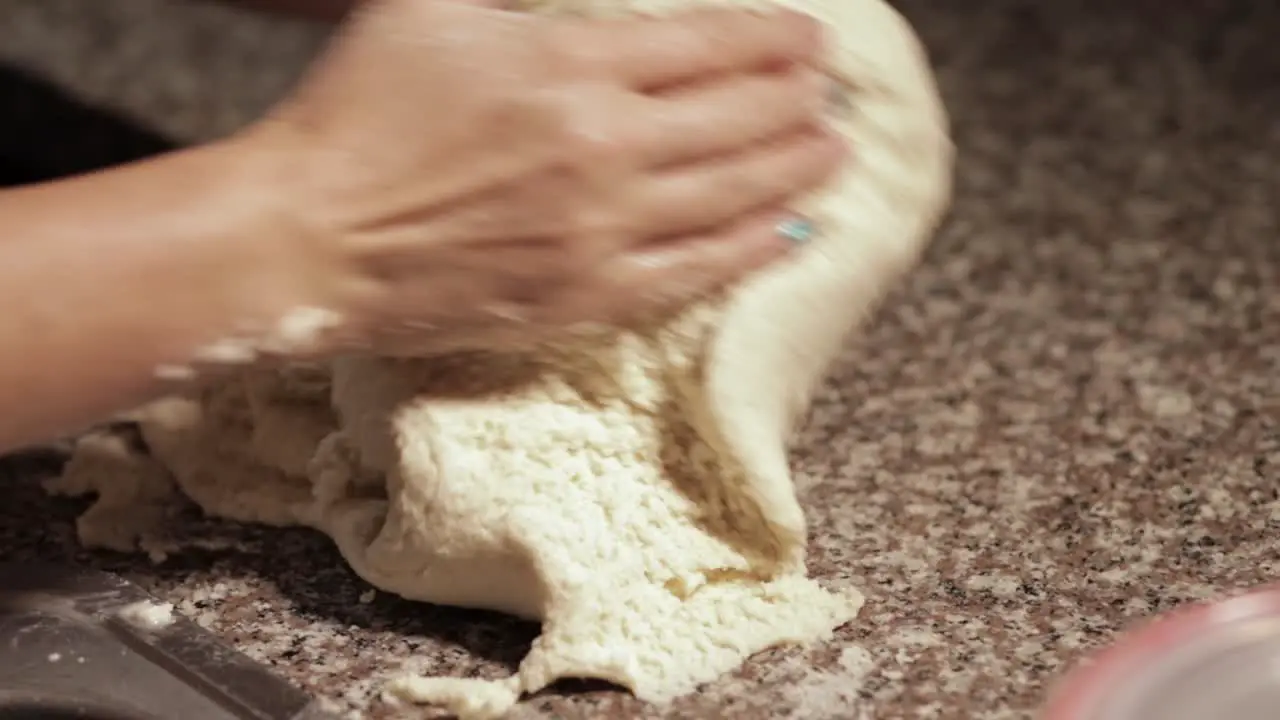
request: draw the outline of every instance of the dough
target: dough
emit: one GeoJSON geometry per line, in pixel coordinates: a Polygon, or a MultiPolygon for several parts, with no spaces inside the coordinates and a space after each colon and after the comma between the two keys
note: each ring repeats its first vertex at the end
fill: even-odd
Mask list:
{"type": "MultiPolygon", "coordinates": [[[[949,199],[952,152],[946,121],[924,54],[904,20],[879,0],[792,2],[828,23],[835,52],[833,67],[850,101],[832,112],[854,146],[854,159],[842,176],[805,208],[823,232],[790,261],[750,279],[721,299],[697,304],[663,325],[525,353],[460,353],[426,359],[343,358],[329,367],[299,367],[238,377],[190,397],[166,400],[141,412],[146,443],[186,496],[214,515],[249,522],[315,527],[330,535],[354,570],[378,588],[420,601],[497,610],[541,621],[542,634],[513,677],[498,682],[437,678],[403,678],[390,688],[405,699],[441,703],[465,718],[497,717],[526,695],[566,676],[607,679],[660,704],[732,670],[750,655],[775,644],[819,640],[855,616],[863,599],[855,591],[830,592],[805,576],[805,520],[790,479],[785,445],[816,384],[851,330],[916,261],[949,199]]],[[[549,12],[661,11],[687,0],[558,0],[529,8],[549,12]]],[[[61,478],[58,488],[91,488],[97,478],[61,478]]]]}

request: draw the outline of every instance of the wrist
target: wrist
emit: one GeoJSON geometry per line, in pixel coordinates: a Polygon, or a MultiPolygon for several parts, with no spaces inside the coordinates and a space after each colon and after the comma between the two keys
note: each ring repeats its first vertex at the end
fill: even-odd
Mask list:
{"type": "MultiPolygon", "coordinates": [[[[245,132],[204,146],[194,151],[200,155],[201,172],[215,178],[210,199],[212,212],[219,212],[227,224],[225,256],[231,266],[227,296],[235,322],[230,335],[217,344],[226,355],[294,357],[311,357],[329,352],[341,318],[324,268],[328,265],[300,216],[289,176],[290,164],[283,149],[266,133],[245,132]]],[[[218,348],[210,348],[203,355],[219,355],[218,348]]]]}
{"type": "Polygon", "coordinates": [[[0,347],[22,349],[0,357],[0,414],[20,419],[10,423],[0,416],[0,447],[81,426],[125,407],[135,406],[197,376],[248,363],[282,345],[287,350],[301,345],[279,330],[314,329],[316,315],[305,310],[316,306],[299,242],[281,235],[281,191],[273,187],[268,163],[254,148],[234,139],[184,150],[100,172],[0,192],[0,306],[7,308],[0,321],[0,347]]]}
{"type": "Polygon", "coordinates": [[[231,4],[259,11],[303,19],[332,23],[341,20],[361,0],[225,0],[231,4]]]}

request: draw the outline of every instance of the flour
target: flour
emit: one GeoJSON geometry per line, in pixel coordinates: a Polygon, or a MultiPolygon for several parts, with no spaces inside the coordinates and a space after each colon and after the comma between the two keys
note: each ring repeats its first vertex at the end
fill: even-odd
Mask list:
{"type": "Polygon", "coordinates": [[[189,365],[163,364],[155,367],[154,374],[157,379],[168,382],[189,382],[194,380],[199,376],[194,368],[189,365]]]}
{"type": "Polygon", "coordinates": [[[320,347],[325,335],[342,327],[343,319],[341,315],[333,311],[316,307],[300,307],[284,315],[266,335],[260,345],[263,350],[279,356],[296,356],[312,354],[320,347]]]}
{"type": "Polygon", "coordinates": [[[119,609],[116,614],[120,619],[140,629],[154,631],[170,626],[175,620],[173,603],[161,603],[144,600],[129,604],[119,609]]]}
{"type": "Polygon", "coordinates": [[[76,496],[97,493],[97,502],[77,519],[77,533],[82,544],[123,552],[136,550],[142,540],[158,532],[173,511],[177,498],[177,491],[168,470],[155,459],[139,455],[125,438],[104,432],[94,432],[76,440],[70,460],[60,475],[44,481],[45,491],[53,495],[76,496]]]}
{"type": "MultiPolygon", "coordinates": [[[[561,345],[520,352],[466,352],[413,360],[352,356],[324,365],[249,371],[139,412],[146,444],[181,492],[212,515],[248,522],[313,527],[329,535],[355,571],[379,590],[426,602],[495,610],[542,622],[542,633],[513,676],[500,680],[403,677],[386,686],[395,698],[440,704],[465,718],[497,718],[523,698],[566,676],[606,679],[653,703],[665,703],[731,671],[752,654],[776,644],[817,642],[857,615],[862,599],[855,590],[830,591],[806,576],[806,523],[787,468],[786,442],[822,375],[848,335],[919,256],[949,199],[952,152],[945,119],[925,58],[904,20],[879,0],[792,1],[831,28],[832,68],[849,97],[833,107],[833,121],[852,143],[854,160],[834,183],[799,207],[822,231],[788,261],[652,327],[579,336],[561,345]]],[[[545,12],[660,11],[688,4],[685,0],[561,0],[530,7],[545,12]]],[[[123,501],[75,462],[54,486],[64,492],[97,490],[110,511],[123,501]]],[[[847,693],[821,681],[824,705],[851,702],[847,693]]],[[[85,533],[83,541],[125,544],[129,533],[85,533]]],[[[856,682],[862,658],[852,655],[841,681],[856,682]]]]}
{"type": "MultiPolygon", "coordinates": [[[[332,311],[311,307],[299,307],[285,314],[265,332],[251,327],[231,337],[223,338],[197,349],[192,356],[193,363],[219,366],[252,364],[264,356],[281,357],[295,357],[315,354],[322,346],[327,334],[342,328],[342,316],[332,311]]],[[[187,366],[167,364],[155,368],[157,377],[186,375],[192,371],[187,366]]]]}
{"type": "Polygon", "coordinates": [[[260,356],[254,341],[227,338],[219,340],[206,346],[197,349],[193,355],[193,359],[198,363],[216,365],[241,365],[248,364],[256,360],[260,356]]]}
{"type": "Polygon", "coordinates": [[[783,705],[792,708],[783,717],[789,720],[807,720],[813,718],[861,718],[867,709],[857,696],[863,680],[874,664],[872,657],[865,650],[855,647],[847,647],[842,650],[834,666],[830,669],[812,670],[799,681],[786,687],[783,692],[783,705]],[[855,709],[859,715],[852,714],[855,709]]]}

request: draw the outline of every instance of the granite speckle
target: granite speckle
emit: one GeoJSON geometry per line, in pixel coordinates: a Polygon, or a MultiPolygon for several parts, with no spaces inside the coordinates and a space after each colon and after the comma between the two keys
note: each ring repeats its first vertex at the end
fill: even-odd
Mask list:
{"type": "MultiPolygon", "coordinates": [[[[859,586],[869,598],[861,616],[826,646],[765,651],[735,674],[676,704],[666,717],[1019,719],[1031,715],[1053,677],[1141,617],[1275,580],[1280,562],[1280,391],[1280,92],[1280,57],[1271,46],[1280,8],[1263,0],[989,2],[974,3],[899,2],[930,48],[953,119],[959,151],[956,204],[927,259],[835,366],[795,447],[794,463],[812,526],[812,570],[828,584],[859,586]]],[[[537,629],[496,615],[435,608],[368,591],[323,538],[309,532],[205,524],[194,531],[224,540],[153,565],[143,559],[79,550],[73,541],[77,503],[45,498],[35,483],[38,466],[11,460],[0,510],[0,545],[8,559],[68,559],[123,572],[277,672],[345,709],[375,719],[396,714],[376,698],[378,682],[401,669],[490,678],[510,672],[537,629]]],[[[0,25],[0,56],[183,141],[225,133],[259,113],[295,76],[322,33],[217,9],[151,1],[7,0],[0,25]]],[[[657,717],[657,712],[607,687],[571,682],[528,703],[522,717],[657,717]]]]}

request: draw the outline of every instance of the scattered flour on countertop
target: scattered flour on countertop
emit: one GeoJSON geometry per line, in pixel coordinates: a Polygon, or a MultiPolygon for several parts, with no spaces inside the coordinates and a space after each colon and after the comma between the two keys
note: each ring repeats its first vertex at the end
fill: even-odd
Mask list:
{"type": "MultiPolygon", "coordinates": [[[[568,676],[610,680],[649,702],[663,704],[733,670],[752,654],[776,644],[818,642],[856,616],[863,598],[854,590],[828,590],[806,575],[806,522],[792,483],[785,446],[816,385],[850,333],[920,256],[949,199],[952,151],[943,111],[924,54],[906,22],[881,0],[791,0],[829,25],[832,68],[851,98],[832,120],[854,147],[850,167],[800,208],[816,221],[820,234],[790,259],[651,328],[601,334],[525,353],[471,352],[411,360],[351,356],[327,365],[294,365],[274,372],[251,368],[226,381],[155,403],[137,413],[152,459],[97,451],[119,467],[106,472],[85,458],[48,486],[52,492],[100,495],[79,526],[84,543],[122,549],[146,537],[122,517],[129,505],[162,507],[178,491],[212,515],[245,522],[312,527],[329,534],[354,571],[380,590],[421,601],[501,611],[542,622],[542,633],[513,676],[498,681],[404,676],[386,685],[389,696],[442,705],[466,719],[499,717],[524,697],[568,676]]],[[[811,675],[802,702],[847,710],[864,664],[862,651],[848,647],[839,676],[811,675]]],[[[686,0],[549,0],[529,6],[547,12],[659,11],[691,4],[686,0]]]]}
{"type": "Polygon", "coordinates": [[[782,718],[800,720],[841,717],[858,720],[869,712],[857,696],[864,680],[875,662],[867,651],[854,645],[842,649],[835,666],[829,669],[811,670],[799,681],[787,687],[784,693],[783,706],[792,708],[782,718]],[[855,710],[859,714],[849,714],[855,710]]]}

